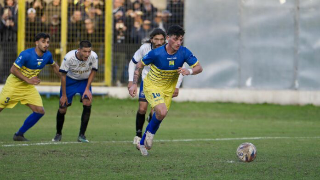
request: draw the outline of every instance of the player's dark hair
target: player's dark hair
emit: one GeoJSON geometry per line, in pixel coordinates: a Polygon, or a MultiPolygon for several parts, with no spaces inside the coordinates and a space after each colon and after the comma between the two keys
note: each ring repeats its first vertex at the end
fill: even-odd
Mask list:
{"type": "Polygon", "coordinates": [[[166,38],[166,34],[164,30],[163,32],[163,30],[159,28],[155,28],[155,30],[154,28],[150,34],[150,39],[144,42],[145,43],[151,43],[151,39],[157,35],[163,35],[164,38],[166,38]]]}
{"type": "Polygon", "coordinates": [[[42,32],[40,33],[39,33],[36,35],[34,40],[37,41],[41,39],[41,38],[45,39],[49,38],[50,40],[50,35],[42,32]]]}
{"type": "Polygon", "coordinates": [[[173,25],[169,27],[167,34],[168,36],[175,35],[179,37],[180,36],[184,36],[185,32],[183,28],[181,26],[177,25],[173,25]]]}
{"type": "Polygon", "coordinates": [[[164,39],[166,36],[165,30],[164,32],[163,30],[159,28],[155,28],[150,34],[150,39],[151,39],[157,35],[163,35],[164,39]]]}
{"type": "Polygon", "coordinates": [[[91,42],[87,40],[84,40],[80,42],[79,47],[81,49],[85,47],[85,48],[92,47],[91,42]]]}

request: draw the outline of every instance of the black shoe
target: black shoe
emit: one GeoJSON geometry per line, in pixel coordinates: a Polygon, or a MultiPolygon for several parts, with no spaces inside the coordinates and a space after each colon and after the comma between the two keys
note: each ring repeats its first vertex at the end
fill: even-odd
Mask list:
{"type": "Polygon", "coordinates": [[[60,134],[56,134],[54,138],[52,140],[53,142],[57,142],[61,141],[62,137],[62,135],[60,134]]]}
{"type": "Polygon", "coordinates": [[[30,141],[27,139],[22,135],[21,136],[14,134],[13,139],[15,141],[30,141]]]}

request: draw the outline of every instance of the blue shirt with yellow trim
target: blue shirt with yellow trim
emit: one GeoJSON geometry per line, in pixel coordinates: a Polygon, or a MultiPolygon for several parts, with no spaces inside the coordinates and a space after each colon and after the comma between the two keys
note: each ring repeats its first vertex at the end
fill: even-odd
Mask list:
{"type": "Polygon", "coordinates": [[[181,46],[175,54],[171,55],[167,53],[166,49],[166,45],[164,45],[151,51],[146,55],[145,55],[141,61],[145,65],[151,65],[151,69],[148,74],[145,80],[147,84],[151,83],[153,87],[154,85],[160,88],[169,90],[170,92],[173,91],[178,79],[179,75],[177,71],[178,67],[182,67],[185,62],[192,67],[198,63],[198,59],[194,56],[190,50],[185,47],[181,46]]]}
{"type": "Polygon", "coordinates": [[[46,51],[43,55],[42,57],[41,57],[36,54],[36,52],[35,48],[31,48],[21,52],[17,59],[15,60],[14,65],[18,68],[19,68],[22,74],[27,77],[30,78],[37,76],[40,72],[45,66],[45,65],[49,64],[53,65],[54,63],[54,59],[53,61],[52,55],[50,51],[46,51]]]}

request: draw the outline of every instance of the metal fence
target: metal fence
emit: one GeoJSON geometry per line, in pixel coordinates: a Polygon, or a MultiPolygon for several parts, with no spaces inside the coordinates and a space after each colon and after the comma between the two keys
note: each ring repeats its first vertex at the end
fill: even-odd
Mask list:
{"type": "MultiPolygon", "coordinates": [[[[128,79],[127,67],[130,60],[134,53],[148,37],[153,28],[161,28],[165,30],[172,24],[178,24],[183,26],[183,18],[184,0],[84,0],[21,0],[13,1],[13,4],[7,4],[7,1],[0,1],[0,12],[2,20],[0,27],[0,65],[1,69],[0,78],[0,83],[4,83],[9,73],[10,68],[20,52],[25,49],[34,47],[34,36],[40,32],[44,32],[49,33],[51,37],[49,50],[53,55],[54,60],[59,64],[68,51],[78,48],[78,45],[81,40],[90,40],[93,45],[93,50],[99,55],[99,70],[94,81],[94,85],[121,86],[125,86],[128,79]],[[13,26],[9,26],[9,22],[12,22],[13,26]],[[2,22],[7,22],[8,26],[2,22]]],[[[54,74],[50,67],[45,67],[39,75],[43,84],[55,85],[59,84],[59,80],[54,74]]]]}

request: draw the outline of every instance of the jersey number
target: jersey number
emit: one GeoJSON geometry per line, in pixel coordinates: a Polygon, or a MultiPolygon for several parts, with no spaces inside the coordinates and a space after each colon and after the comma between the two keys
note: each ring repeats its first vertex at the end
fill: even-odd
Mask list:
{"type": "Polygon", "coordinates": [[[160,97],[160,93],[152,93],[153,97],[155,98],[160,97]]]}
{"type": "Polygon", "coordinates": [[[10,99],[11,98],[7,97],[5,103],[8,103],[10,99]]]}

